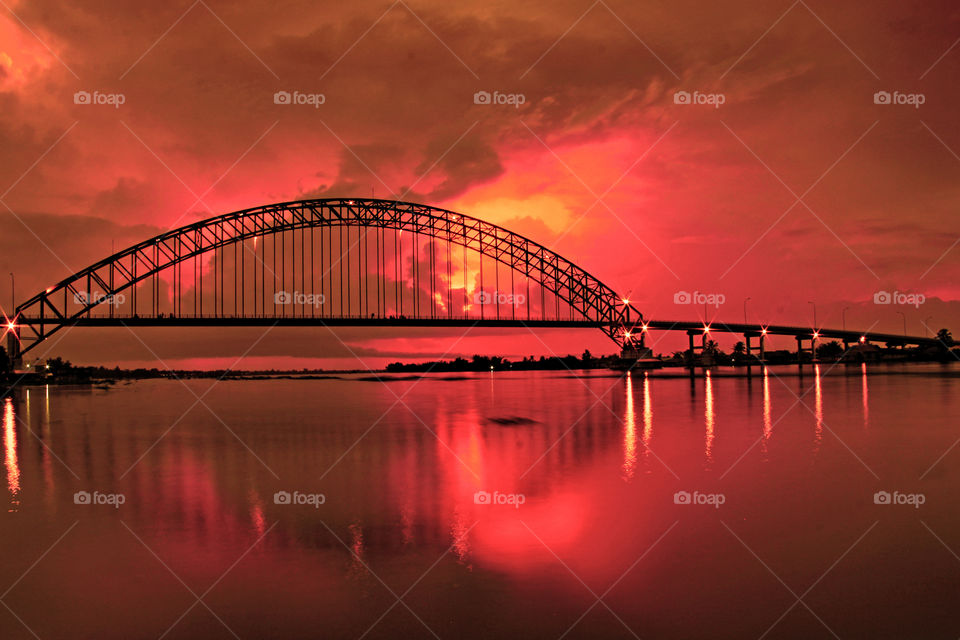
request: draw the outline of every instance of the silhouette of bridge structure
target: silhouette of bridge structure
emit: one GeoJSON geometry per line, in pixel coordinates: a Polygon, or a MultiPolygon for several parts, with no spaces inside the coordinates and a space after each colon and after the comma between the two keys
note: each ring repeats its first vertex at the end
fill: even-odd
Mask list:
{"type": "Polygon", "coordinates": [[[375,199],[314,199],[273,204],[229,213],[174,229],[119,251],[45,289],[17,306],[7,325],[9,352],[18,359],[67,327],[138,327],[325,326],[590,328],[605,332],[627,358],[646,354],[645,341],[651,331],[687,331],[692,352],[695,337],[720,332],[743,334],[750,351],[752,338],[757,338],[762,356],[767,335],[793,336],[802,351],[804,342],[833,337],[846,343],[874,341],[895,345],[935,345],[935,338],[793,326],[712,323],[647,319],[631,303],[592,274],[543,245],[504,228],[466,215],[421,204],[375,199]]]}

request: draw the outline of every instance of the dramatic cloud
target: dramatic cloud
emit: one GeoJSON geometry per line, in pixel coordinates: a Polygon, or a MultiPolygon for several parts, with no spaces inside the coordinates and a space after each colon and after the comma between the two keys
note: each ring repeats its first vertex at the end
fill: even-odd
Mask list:
{"type": "MultiPolygon", "coordinates": [[[[948,2],[799,3],[763,6],[744,2],[457,3],[387,2],[258,4],[209,1],[148,6],[111,0],[67,5],[44,0],[13,3],[0,17],[0,269],[15,272],[20,299],[109,253],[160,231],[222,212],[302,197],[402,197],[480,216],[550,246],[631,297],[648,317],[687,319],[705,311],[672,303],[676,290],[724,293],[727,303],[707,316],[740,321],[746,297],[751,320],[797,323],[810,319],[809,299],[817,301],[821,323],[838,324],[844,307],[848,325],[900,332],[898,309],[871,304],[876,290],[922,291],[929,300],[922,309],[904,308],[911,333],[923,333],[922,319],[960,331],[960,252],[956,212],[960,199],[960,127],[957,120],[960,10],[948,2]],[[276,104],[276,92],[300,93],[303,104],[276,104]],[[76,103],[77,91],[102,104],[76,103]]],[[[392,354],[443,354],[460,334],[338,332],[353,350],[379,364],[392,354]]],[[[245,333],[210,340],[188,332],[162,358],[230,358],[255,339],[245,333]]],[[[484,332],[457,346],[451,356],[474,350],[547,353],[546,347],[524,331],[500,342],[484,332]]],[[[58,348],[78,360],[150,360],[131,351],[103,359],[101,347],[69,337],[58,348]]],[[[551,335],[550,349],[605,348],[603,336],[551,335]]],[[[336,336],[312,335],[311,357],[349,358],[336,336]]],[[[296,353],[297,332],[264,342],[260,357],[296,353]]],[[[8,306],[9,284],[3,279],[0,298],[8,306]]]]}

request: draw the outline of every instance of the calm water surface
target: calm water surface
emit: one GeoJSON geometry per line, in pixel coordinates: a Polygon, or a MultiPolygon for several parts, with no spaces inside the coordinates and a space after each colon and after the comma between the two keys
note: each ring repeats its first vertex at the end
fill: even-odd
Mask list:
{"type": "Polygon", "coordinates": [[[0,521],[0,638],[589,638],[957,638],[960,634],[960,446],[960,367],[872,368],[823,366],[798,376],[795,366],[738,378],[721,369],[697,380],[653,374],[526,372],[390,379],[386,384],[359,376],[323,380],[141,381],[104,388],[31,387],[1,400],[6,507],[0,521]]]}

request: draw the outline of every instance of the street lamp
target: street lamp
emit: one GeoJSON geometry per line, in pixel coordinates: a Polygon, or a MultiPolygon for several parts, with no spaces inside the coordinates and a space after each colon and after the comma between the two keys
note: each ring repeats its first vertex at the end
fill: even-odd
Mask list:
{"type": "Polygon", "coordinates": [[[10,271],[11,285],[11,304],[10,313],[13,314],[15,309],[15,282],[14,273],[10,271]]]}
{"type": "Polygon", "coordinates": [[[809,304],[813,305],[814,328],[815,329],[817,329],[817,318],[816,305],[814,301],[808,301],[808,305],[809,304]]]}
{"type": "Polygon", "coordinates": [[[903,319],[903,333],[905,337],[907,335],[906,322],[905,314],[901,311],[896,311],[903,319]]]}
{"type": "Polygon", "coordinates": [[[744,322],[744,324],[747,324],[747,302],[751,300],[751,297],[746,297],[743,302],[744,322]]]}

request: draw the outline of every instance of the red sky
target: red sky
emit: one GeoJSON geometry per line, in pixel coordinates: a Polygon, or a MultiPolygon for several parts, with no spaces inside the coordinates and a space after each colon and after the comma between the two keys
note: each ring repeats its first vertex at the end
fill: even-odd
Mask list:
{"type": "MultiPolygon", "coordinates": [[[[322,3],[304,2],[60,3],[41,1],[7,3],[0,11],[0,301],[8,308],[12,270],[20,300],[111,252],[174,226],[240,208],[307,197],[398,196],[488,219],[551,247],[630,297],[648,318],[696,319],[703,309],[673,302],[677,290],[725,295],[715,318],[740,322],[746,297],[751,321],[810,324],[815,300],[820,325],[839,326],[845,306],[847,327],[902,332],[904,312],[912,335],[946,326],[960,332],[960,223],[960,128],[957,123],[960,9],[950,2],[645,2],[322,3]],[[876,291],[922,293],[921,307],[873,304],[876,291]],[[276,91],[324,94],[320,106],[274,104],[276,91]],[[477,91],[523,94],[523,105],[474,104],[477,91]],[[74,104],[77,91],[122,95],[123,105],[74,104]],[[719,96],[724,104],[676,104],[678,91],[719,96]],[[914,103],[922,104],[875,104],[880,90],[914,103]]],[[[352,349],[371,367],[390,360],[481,352],[517,355],[613,350],[601,332],[549,332],[535,337],[524,331],[420,331],[275,329],[254,348],[244,366],[365,366],[349,357],[352,349]]],[[[230,363],[264,333],[262,329],[221,332],[110,331],[75,329],[54,350],[76,362],[230,363]]],[[[683,335],[664,339],[656,350],[679,348],[683,335]]]]}

